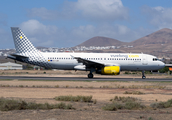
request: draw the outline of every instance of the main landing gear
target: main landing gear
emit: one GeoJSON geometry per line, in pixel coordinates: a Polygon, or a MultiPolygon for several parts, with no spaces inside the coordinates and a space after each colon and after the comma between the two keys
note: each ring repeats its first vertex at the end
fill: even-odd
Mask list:
{"type": "Polygon", "coordinates": [[[142,79],[146,79],[146,76],[144,75],[144,71],[142,71],[142,79]]]}
{"type": "Polygon", "coordinates": [[[93,78],[93,74],[91,72],[88,74],[88,78],[93,78]]]}
{"type": "Polygon", "coordinates": [[[95,76],[92,74],[95,70],[95,68],[91,68],[90,71],[89,75],[88,73],[88,78],[93,78],[95,76]]]}

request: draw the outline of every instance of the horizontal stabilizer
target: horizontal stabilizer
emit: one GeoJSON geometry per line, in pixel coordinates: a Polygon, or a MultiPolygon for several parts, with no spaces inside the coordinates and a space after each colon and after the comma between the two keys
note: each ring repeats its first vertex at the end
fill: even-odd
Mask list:
{"type": "Polygon", "coordinates": [[[15,54],[10,54],[11,56],[23,58],[27,58],[29,57],[17,54],[13,53],[15,54]]]}
{"type": "Polygon", "coordinates": [[[172,64],[165,64],[166,67],[172,67],[172,64]]]}

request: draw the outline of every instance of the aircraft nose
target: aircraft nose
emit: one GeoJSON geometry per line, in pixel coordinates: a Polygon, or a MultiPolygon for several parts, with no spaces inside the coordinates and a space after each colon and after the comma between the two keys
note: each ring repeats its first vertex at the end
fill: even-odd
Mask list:
{"type": "Polygon", "coordinates": [[[164,67],[165,67],[165,63],[161,62],[160,61],[159,66],[164,67]]]}

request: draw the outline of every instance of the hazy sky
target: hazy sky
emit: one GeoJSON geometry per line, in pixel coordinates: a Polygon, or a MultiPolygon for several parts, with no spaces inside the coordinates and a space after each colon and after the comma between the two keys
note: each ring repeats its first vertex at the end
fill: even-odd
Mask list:
{"type": "Polygon", "coordinates": [[[97,36],[101,36],[113,38],[122,41],[129,42],[137,39],[163,28],[168,28],[172,29],[172,0],[0,0],[0,49],[9,48],[14,48],[14,44],[13,41],[10,27],[20,27],[22,30],[35,46],[52,47],[72,47],[81,43],[93,37],[97,36]]]}

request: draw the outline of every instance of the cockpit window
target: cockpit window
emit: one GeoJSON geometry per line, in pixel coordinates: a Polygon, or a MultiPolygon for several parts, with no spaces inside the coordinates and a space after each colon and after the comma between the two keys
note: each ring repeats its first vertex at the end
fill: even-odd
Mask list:
{"type": "Polygon", "coordinates": [[[159,59],[157,58],[153,58],[153,61],[159,61],[159,59]]]}

